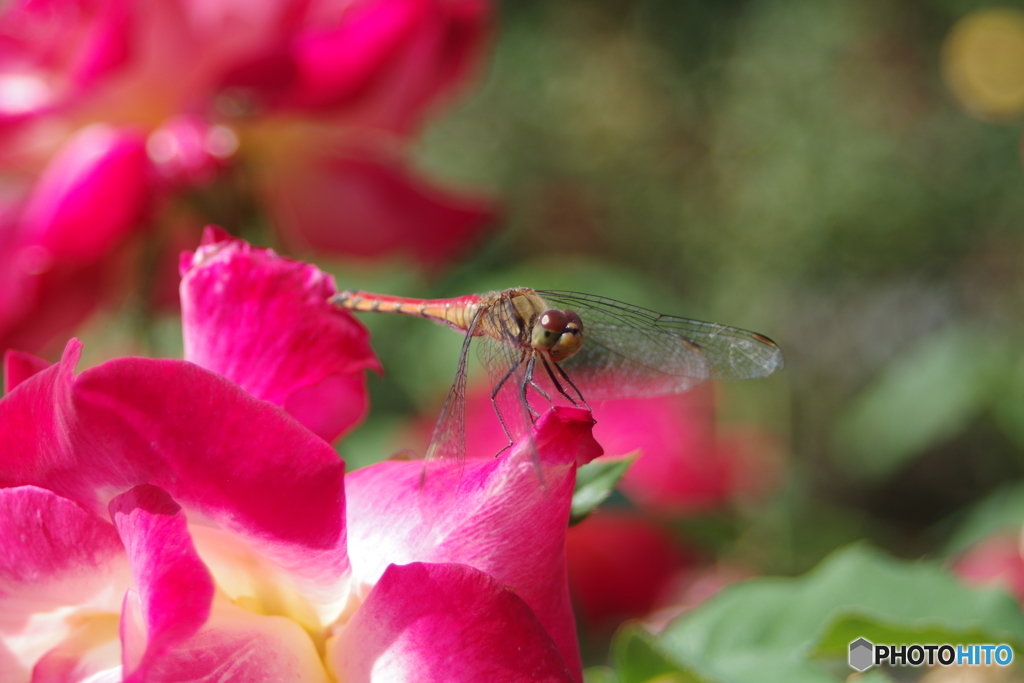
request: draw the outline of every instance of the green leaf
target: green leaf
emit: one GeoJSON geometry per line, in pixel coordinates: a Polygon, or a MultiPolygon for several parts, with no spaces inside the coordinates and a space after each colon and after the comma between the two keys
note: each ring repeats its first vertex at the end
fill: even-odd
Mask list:
{"type": "Polygon", "coordinates": [[[589,667],[583,671],[584,683],[620,683],[615,673],[611,668],[602,666],[589,667]]]}
{"type": "Polygon", "coordinates": [[[673,663],[656,649],[655,637],[636,624],[627,624],[618,631],[612,644],[611,657],[619,683],[713,683],[673,663]]]}
{"type": "Polygon", "coordinates": [[[899,561],[860,544],[836,552],[811,572],[799,578],[760,578],[732,585],[694,611],[678,619],[652,641],[652,648],[677,666],[715,683],[823,683],[843,680],[852,673],[845,660],[849,642],[860,636],[882,643],[927,642],[1007,642],[1017,647],[1024,642],[1024,618],[1017,603],[1001,591],[968,589],[936,563],[899,561]]]}
{"type": "Polygon", "coordinates": [[[837,426],[835,444],[840,464],[852,473],[870,479],[888,476],[912,457],[954,436],[966,427],[992,399],[1009,360],[1003,344],[991,336],[969,328],[951,327],[919,344],[894,361],[873,384],[855,398],[837,426]]]}
{"type": "Polygon", "coordinates": [[[611,494],[614,488],[625,472],[635,459],[635,457],[627,457],[592,462],[577,468],[576,483],[571,506],[570,526],[577,524],[584,519],[611,494]]]}
{"type": "Polygon", "coordinates": [[[993,406],[993,416],[997,425],[1001,428],[1002,432],[1020,448],[1024,448],[1024,356],[1018,356],[1015,364],[1007,371],[1005,389],[996,399],[993,406]]]}
{"type": "Polygon", "coordinates": [[[986,537],[1001,531],[1009,531],[1018,532],[1024,523],[1024,482],[1000,488],[971,509],[947,545],[945,554],[952,555],[962,551],[986,537]]]}

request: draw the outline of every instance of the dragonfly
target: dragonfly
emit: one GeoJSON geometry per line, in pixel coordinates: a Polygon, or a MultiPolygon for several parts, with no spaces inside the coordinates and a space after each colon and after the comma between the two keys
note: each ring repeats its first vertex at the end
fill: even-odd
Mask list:
{"type": "Polygon", "coordinates": [[[448,326],[465,335],[454,378],[426,452],[427,463],[452,465],[459,479],[465,459],[465,407],[470,343],[478,341],[478,354],[491,382],[491,402],[511,447],[520,438],[530,439],[531,429],[544,403],[590,408],[587,400],[645,397],[684,392],[708,380],[738,380],[765,377],[784,367],[784,358],[777,344],[765,335],[732,327],[671,316],[601,296],[565,291],[518,288],[446,299],[417,299],[350,290],[341,291],[329,299],[332,304],[356,312],[395,313],[420,317],[448,326]]]}

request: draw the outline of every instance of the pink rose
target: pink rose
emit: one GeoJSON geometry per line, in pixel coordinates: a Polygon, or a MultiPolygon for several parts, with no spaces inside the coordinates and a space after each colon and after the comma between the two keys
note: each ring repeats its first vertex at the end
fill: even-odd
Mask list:
{"type": "Polygon", "coordinates": [[[637,514],[610,510],[600,510],[569,530],[567,541],[570,587],[582,618],[593,627],[646,615],[656,608],[665,606],[671,597],[678,576],[693,566],[694,561],[689,552],[666,530],[637,514]]]}
{"type": "Polygon", "coordinates": [[[723,505],[733,499],[770,490],[779,476],[780,446],[770,434],[750,428],[726,430],[716,426],[712,386],[707,385],[686,393],[649,398],[604,401],[594,406],[596,420],[595,435],[611,457],[637,452],[638,456],[618,486],[636,504],[651,514],[672,516],[691,513],[723,505]]]}
{"type": "Polygon", "coordinates": [[[29,192],[15,193],[15,200],[0,209],[0,349],[16,346],[36,350],[54,336],[87,317],[117,280],[113,267],[115,253],[137,229],[148,207],[151,181],[143,136],[133,129],[96,125],[78,131],[49,161],[29,192]]]}
{"type": "Polygon", "coordinates": [[[548,412],[535,427],[545,485],[540,487],[529,448],[518,447],[504,457],[469,460],[454,499],[419,486],[421,463],[390,461],[348,474],[330,445],[307,426],[328,436],[348,427],[365,409],[361,385],[349,379],[376,365],[363,330],[347,313],[325,304],[334,282],[315,269],[208,231],[203,246],[183,259],[183,307],[188,361],[120,358],[75,374],[80,345],[72,340],[60,362],[51,366],[20,352],[7,354],[8,393],[0,402],[0,666],[9,681],[193,680],[214,675],[220,680],[582,681],[566,577],[565,536],[578,451],[599,452],[586,411],[567,409],[548,412]]]}
{"type": "Polygon", "coordinates": [[[199,192],[221,179],[214,202],[237,226],[251,220],[240,207],[254,206],[268,215],[285,244],[366,258],[401,255],[434,269],[467,250],[495,214],[492,200],[439,187],[408,168],[406,148],[428,113],[463,87],[474,73],[490,30],[490,4],[484,0],[361,0],[350,2],[287,0],[160,0],[145,3],[126,0],[11,2],[0,13],[0,259],[0,346],[37,350],[76,325],[112,290],[109,281],[131,281],[135,274],[124,248],[133,236],[144,235],[160,246],[173,242],[179,216],[205,204],[181,202],[183,194],[199,192]]]}

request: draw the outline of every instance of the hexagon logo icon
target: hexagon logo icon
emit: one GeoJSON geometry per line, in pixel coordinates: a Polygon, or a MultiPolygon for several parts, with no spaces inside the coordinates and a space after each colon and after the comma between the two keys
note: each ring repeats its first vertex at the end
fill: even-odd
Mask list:
{"type": "Polygon", "coordinates": [[[862,637],[850,643],[849,650],[849,665],[858,671],[862,672],[869,668],[873,665],[873,644],[862,637]]]}

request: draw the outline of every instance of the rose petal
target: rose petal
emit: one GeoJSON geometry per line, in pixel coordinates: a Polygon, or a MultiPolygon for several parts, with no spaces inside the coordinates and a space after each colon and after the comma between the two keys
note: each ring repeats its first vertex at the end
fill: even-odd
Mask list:
{"type": "Polygon", "coordinates": [[[5,352],[4,363],[4,379],[5,383],[4,392],[9,393],[26,379],[50,366],[49,362],[31,354],[10,349],[5,352]]]}
{"type": "Polygon", "coordinates": [[[144,677],[141,669],[125,679],[125,683],[138,683],[144,681],[270,681],[313,683],[328,683],[330,679],[308,633],[297,622],[281,617],[257,615],[216,600],[210,618],[196,634],[168,649],[146,669],[144,677]]]}
{"type": "Polygon", "coordinates": [[[139,222],[149,194],[148,165],[143,137],[134,131],[95,124],[80,131],[70,139],[44,170],[29,198],[22,219],[22,231],[29,243],[44,248],[55,262],[84,264],[95,261],[121,242],[139,222]]]}
{"type": "MultiPolygon", "coordinates": [[[[110,576],[123,559],[123,548],[114,529],[110,524],[72,502],[50,491],[32,486],[0,489],[0,594],[0,600],[17,595],[18,601],[39,601],[38,612],[60,606],[85,602],[108,584],[110,576]]],[[[12,612],[4,609],[4,617],[11,617],[12,612]]]]}
{"type": "Polygon", "coordinates": [[[197,518],[234,534],[279,568],[281,585],[294,585],[327,623],[335,617],[348,597],[343,484],[344,465],[331,447],[272,404],[255,398],[224,378],[188,362],[131,358],[115,360],[84,372],[76,381],[71,375],[80,346],[74,342],[61,362],[25,381],[17,391],[0,400],[0,485],[39,484],[101,512],[109,499],[139,483],[157,484],[197,518]]]}
{"type": "Polygon", "coordinates": [[[289,160],[266,167],[263,183],[263,191],[289,239],[313,248],[365,258],[404,253],[429,267],[439,266],[467,250],[495,215],[494,203],[484,198],[458,194],[429,184],[403,167],[401,161],[376,150],[349,148],[325,152],[314,148],[304,155],[301,150],[289,160]]]}
{"type": "Polygon", "coordinates": [[[422,462],[389,461],[353,472],[347,477],[349,540],[354,575],[365,584],[373,584],[390,563],[401,564],[415,561],[464,563],[476,567],[512,589],[525,600],[554,639],[571,670],[578,672],[580,664],[576,634],[568,596],[564,547],[578,451],[597,447],[590,434],[593,421],[585,410],[557,407],[538,420],[535,435],[544,481],[541,485],[528,444],[520,443],[512,453],[498,458],[468,458],[454,502],[446,490],[429,482],[421,488],[422,462]],[[424,510],[431,519],[424,522],[424,510]]]}
{"type": "Polygon", "coordinates": [[[73,0],[54,0],[46,3],[31,2],[9,3],[0,16],[0,31],[4,44],[0,54],[0,124],[15,122],[30,116],[37,116],[72,101],[74,97],[123,64],[128,54],[130,3],[126,0],[108,0],[92,3],[84,3],[73,0]]]}
{"type": "Polygon", "coordinates": [[[63,337],[93,312],[99,303],[112,289],[118,277],[118,269],[106,259],[83,266],[72,264],[54,264],[46,250],[36,245],[21,250],[7,261],[0,255],[0,277],[9,277],[10,290],[0,294],[0,349],[12,348],[36,351],[49,345],[54,338],[63,337]],[[46,263],[44,271],[37,272],[36,268],[39,263],[46,263]]]}
{"type": "MultiPolygon", "coordinates": [[[[43,474],[73,467],[75,456],[69,437],[68,428],[74,412],[71,395],[74,369],[81,355],[81,343],[75,338],[68,342],[59,362],[24,381],[17,391],[0,399],[0,486],[45,485],[43,474]]],[[[76,499],[73,493],[69,498],[76,499]]]]}
{"type": "MultiPolygon", "coordinates": [[[[11,672],[18,667],[27,673],[49,651],[102,646],[96,628],[102,631],[103,612],[115,615],[121,594],[130,581],[123,547],[112,525],[55,493],[32,486],[0,489],[0,642],[13,660],[4,669],[11,672]]],[[[106,636],[116,639],[116,628],[106,636]]]]}
{"type": "Polygon", "coordinates": [[[199,557],[191,540],[181,508],[161,488],[151,485],[140,485],[112,499],[109,506],[111,515],[126,549],[140,599],[146,634],[146,648],[137,662],[126,657],[123,663],[125,671],[143,680],[152,664],[168,649],[196,633],[209,616],[214,592],[213,579],[199,557]]]}
{"type": "Polygon", "coordinates": [[[329,441],[364,417],[367,403],[363,372],[366,368],[380,371],[380,365],[369,346],[367,330],[349,313],[326,302],[336,291],[332,278],[315,267],[278,256],[269,250],[255,248],[233,239],[201,246],[182,277],[181,295],[186,359],[228,377],[257,397],[282,406],[329,441]]]}
{"type": "Polygon", "coordinates": [[[391,58],[383,66],[357,102],[350,102],[346,119],[375,128],[385,128],[404,135],[418,127],[439,101],[449,98],[469,81],[479,67],[483,51],[491,34],[491,4],[483,0],[434,0],[428,3],[414,33],[410,34],[391,58]]]}
{"type": "Polygon", "coordinates": [[[313,386],[303,387],[295,390],[287,397],[283,406],[285,410],[312,431],[328,442],[333,442],[348,430],[363,421],[369,409],[369,399],[365,374],[361,372],[357,374],[334,375],[313,386]]]}
{"type": "MultiPolygon", "coordinates": [[[[120,670],[121,646],[118,637],[118,618],[116,614],[94,615],[79,623],[59,645],[48,652],[32,668],[32,683],[66,683],[70,681],[81,681],[114,669],[120,670]]],[[[114,680],[121,681],[120,675],[114,680]]]]}
{"type": "Polygon", "coordinates": [[[329,28],[311,27],[297,34],[292,42],[292,54],[296,70],[296,79],[285,101],[294,106],[305,108],[317,108],[335,106],[350,100],[372,84],[380,75],[381,70],[423,22],[427,7],[426,0],[377,0],[356,5],[344,12],[336,25],[329,28]]]}
{"type": "Polygon", "coordinates": [[[72,80],[80,91],[91,86],[98,80],[126,62],[130,54],[132,5],[129,0],[107,0],[98,5],[97,13],[86,29],[82,46],[70,71],[72,80]]]}
{"type": "Polygon", "coordinates": [[[417,562],[403,566],[389,566],[354,616],[329,647],[328,658],[338,679],[351,683],[375,681],[581,681],[580,675],[574,678],[550,636],[518,593],[478,570],[461,564],[429,564],[417,562]]]}
{"type": "Polygon", "coordinates": [[[654,512],[678,513],[708,508],[726,501],[735,486],[735,461],[719,448],[716,438],[712,389],[703,387],[688,393],[651,398],[608,400],[594,407],[599,421],[594,434],[609,454],[620,455],[640,450],[640,456],[627,471],[620,484],[621,490],[639,505],[654,512]]]}
{"type": "Polygon", "coordinates": [[[670,594],[670,583],[677,573],[688,564],[687,556],[671,535],[650,521],[633,514],[599,510],[584,521],[568,530],[567,551],[570,587],[576,604],[587,621],[593,623],[605,620],[638,617],[648,613],[670,594]]]}

